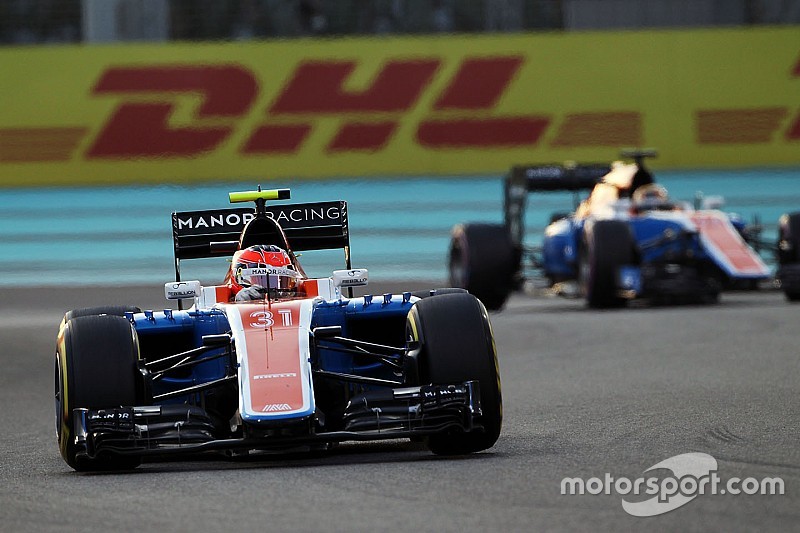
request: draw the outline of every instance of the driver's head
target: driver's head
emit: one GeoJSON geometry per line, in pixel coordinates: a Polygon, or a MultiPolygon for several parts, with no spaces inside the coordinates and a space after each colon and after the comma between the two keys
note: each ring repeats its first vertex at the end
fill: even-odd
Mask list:
{"type": "Polygon", "coordinates": [[[274,245],[255,245],[239,251],[234,254],[229,278],[232,290],[236,293],[245,288],[255,288],[272,297],[285,297],[293,295],[296,291],[297,281],[300,276],[286,251],[274,245]]]}
{"type": "Polygon", "coordinates": [[[639,187],[633,194],[632,202],[635,204],[656,204],[663,203],[668,201],[668,195],[667,191],[663,186],[653,183],[639,187]]]}

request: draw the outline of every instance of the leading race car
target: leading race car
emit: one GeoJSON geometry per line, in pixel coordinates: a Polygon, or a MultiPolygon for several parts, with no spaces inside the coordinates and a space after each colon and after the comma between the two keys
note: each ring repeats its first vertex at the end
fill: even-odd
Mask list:
{"type": "MultiPolygon", "coordinates": [[[[531,271],[550,286],[576,284],[590,307],[602,308],[619,306],[632,299],[716,301],[721,290],[727,287],[754,284],[771,276],[771,271],[751,244],[771,248],[760,241],[760,234],[737,217],[712,208],[694,209],[690,204],[672,201],[644,164],[644,158],[656,156],[653,150],[623,152],[633,163],[525,166],[514,167],[504,182],[504,224],[473,223],[460,224],[453,227],[449,256],[450,284],[466,288],[492,310],[501,309],[512,290],[522,286],[531,271]],[[572,213],[555,214],[546,228],[541,247],[526,246],[524,239],[524,215],[528,193],[571,190],[575,195],[584,190],[592,192],[572,213]]],[[[779,278],[789,299],[800,297],[800,214],[786,216],[781,226],[779,278]]]]}
{"type": "Polygon", "coordinates": [[[230,201],[255,201],[255,207],[172,213],[176,280],[165,285],[166,298],[177,301],[177,309],[143,312],[133,306],[114,306],[68,311],[59,327],[55,360],[55,406],[57,437],[62,457],[74,470],[133,469],[147,456],[217,451],[230,455],[262,450],[323,449],[341,441],[407,438],[424,439],[435,454],[467,454],[492,447],[498,438],[502,421],[500,378],[491,327],[484,305],[461,288],[353,297],[353,288],[367,284],[368,271],[351,267],[346,202],[340,201],[266,207],[266,201],[289,198],[289,190],[260,191],[230,194],[230,201]],[[181,260],[234,254],[223,284],[203,287],[199,281],[181,281],[181,260]],[[308,278],[296,258],[295,251],[344,248],[346,268],[326,278],[308,278]],[[193,305],[184,311],[181,301],[189,299],[193,305]]]}

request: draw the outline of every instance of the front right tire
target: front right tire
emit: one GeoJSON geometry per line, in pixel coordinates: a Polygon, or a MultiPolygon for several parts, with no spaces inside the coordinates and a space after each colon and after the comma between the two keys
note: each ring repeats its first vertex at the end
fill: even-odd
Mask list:
{"type": "Polygon", "coordinates": [[[137,467],[141,462],[141,457],[122,455],[101,455],[93,458],[79,456],[80,449],[75,442],[75,428],[73,410],[78,407],[92,409],[114,408],[124,406],[130,407],[137,404],[137,385],[139,348],[135,330],[130,322],[122,317],[106,314],[99,315],[90,314],[71,318],[63,322],[58,335],[55,359],[55,399],[56,431],[61,455],[70,467],[79,471],[108,470],[122,470],[137,467]]]}

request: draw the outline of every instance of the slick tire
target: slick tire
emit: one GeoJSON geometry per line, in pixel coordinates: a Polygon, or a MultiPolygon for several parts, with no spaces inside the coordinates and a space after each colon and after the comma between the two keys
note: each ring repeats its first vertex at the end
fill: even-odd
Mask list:
{"type": "MultiPolygon", "coordinates": [[[[796,212],[783,215],[779,221],[778,250],[778,260],[780,266],[788,265],[792,265],[800,263],[800,212],[796,212]]],[[[788,288],[784,286],[784,293],[788,301],[800,301],[800,291],[795,287],[788,288]]]]}
{"type": "Polygon", "coordinates": [[[78,456],[78,449],[74,442],[75,432],[73,409],[79,407],[98,409],[137,405],[137,361],[139,354],[138,342],[134,328],[127,319],[109,314],[97,315],[90,314],[69,319],[60,327],[55,356],[55,398],[56,432],[62,456],[69,466],[78,471],[113,470],[133,469],[141,463],[141,458],[136,456],[101,456],[91,459],[78,456]]]}
{"type": "Polygon", "coordinates": [[[448,261],[450,286],[464,288],[483,302],[487,309],[495,311],[501,309],[511,293],[519,263],[507,228],[500,224],[473,223],[456,225],[452,230],[448,261]]]}
{"type": "Polygon", "coordinates": [[[70,319],[84,316],[99,315],[104,315],[123,316],[127,312],[140,313],[141,309],[135,306],[129,305],[119,305],[117,306],[105,306],[84,308],[76,309],[69,311],[65,314],[65,322],[70,319]]]}
{"type": "Polygon", "coordinates": [[[435,296],[439,296],[447,294],[464,293],[468,293],[467,289],[461,288],[438,288],[434,289],[415,291],[411,295],[421,298],[427,298],[435,296]]]}
{"type": "Polygon", "coordinates": [[[634,263],[635,255],[635,242],[629,226],[625,221],[613,220],[587,222],[584,228],[583,240],[579,255],[579,279],[581,290],[589,307],[596,308],[609,308],[625,306],[626,300],[617,295],[617,279],[619,267],[634,263]]]}
{"type": "Polygon", "coordinates": [[[416,302],[408,316],[407,331],[410,344],[416,348],[420,383],[447,384],[475,380],[479,382],[482,415],[475,421],[483,429],[466,432],[459,429],[429,436],[427,440],[427,447],[436,455],[456,455],[473,453],[492,447],[498,439],[502,424],[502,396],[496,350],[490,322],[484,305],[472,295],[464,293],[453,293],[426,299],[416,302]]]}
{"type": "Polygon", "coordinates": [[[142,310],[138,307],[130,305],[118,305],[116,306],[106,306],[82,308],[70,310],[65,315],[62,320],[61,327],[71,319],[85,316],[100,315],[109,315],[122,317],[127,312],[139,313],[142,310]]]}

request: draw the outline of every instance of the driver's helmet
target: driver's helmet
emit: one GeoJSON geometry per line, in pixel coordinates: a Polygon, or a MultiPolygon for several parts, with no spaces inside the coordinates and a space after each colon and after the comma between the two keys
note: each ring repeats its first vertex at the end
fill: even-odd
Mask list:
{"type": "Polygon", "coordinates": [[[634,207],[640,210],[645,209],[656,209],[663,208],[669,205],[669,198],[667,190],[662,186],[654,183],[639,187],[634,193],[632,199],[632,203],[634,207]]]}
{"type": "Polygon", "coordinates": [[[232,291],[236,294],[243,289],[252,289],[248,292],[258,291],[264,297],[287,297],[296,294],[297,281],[300,275],[292,262],[288,253],[280,247],[272,245],[255,245],[234,253],[229,278],[232,291]]]}

